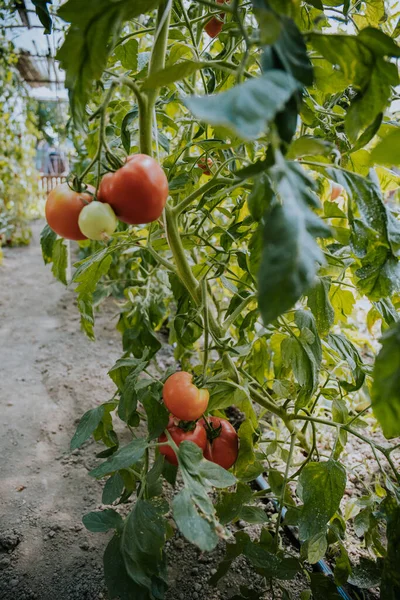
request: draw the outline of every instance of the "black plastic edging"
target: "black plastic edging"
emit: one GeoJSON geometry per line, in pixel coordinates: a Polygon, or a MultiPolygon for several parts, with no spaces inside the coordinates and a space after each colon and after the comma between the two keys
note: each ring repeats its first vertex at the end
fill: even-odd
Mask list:
{"type": "MultiPolygon", "coordinates": [[[[327,563],[322,559],[315,564],[311,566],[316,570],[327,576],[333,577],[333,573],[331,569],[327,563]]],[[[264,477],[261,475],[255,479],[255,482],[260,489],[264,490],[269,489],[267,482],[264,477]]],[[[344,588],[340,586],[336,586],[339,594],[341,595],[344,600],[352,600],[352,599],[344,588]]],[[[294,536],[293,533],[292,528],[285,527],[285,529],[289,529],[290,536],[295,542],[300,549],[301,543],[297,536],[294,536]]],[[[276,510],[279,510],[279,506],[277,502],[273,500],[271,500],[276,510]]],[[[287,511],[285,507],[283,507],[282,512],[282,518],[284,518],[287,511]]]]}

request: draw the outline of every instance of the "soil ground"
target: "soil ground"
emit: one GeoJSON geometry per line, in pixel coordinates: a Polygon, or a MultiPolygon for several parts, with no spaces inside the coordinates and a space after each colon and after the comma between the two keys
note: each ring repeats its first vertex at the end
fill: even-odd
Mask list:
{"type": "MultiPolygon", "coordinates": [[[[121,353],[119,335],[115,329],[117,312],[112,304],[105,304],[97,318],[95,343],[90,342],[79,330],[79,316],[73,292],[54,280],[49,267],[44,266],[39,245],[39,237],[43,222],[33,224],[33,240],[29,247],[4,249],[4,261],[0,269],[0,600],[94,600],[107,599],[102,573],[102,555],[109,536],[105,534],[90,534],[82,525],[82,514],[101,508],[102,484],[88,477],[88,472],[94,465],[95,444],[91,441],[80,451],[69,452],[69,442],[83,412],[112,397],[114,386],[106,373],[121,353]]],[[[167,543],[171,584],[167,600],[226,600],[237,594],[241,585],[260,589],[261,580],[242,558],[237,559],[229,575],[221,581],[217,589],[207,586],[207,580],[223,557],[222,543],[212,554],[204,555],[177,535],[167,543]]],[[[348,444],[346,461],[351,471],[347,492],[350,496],[362,494],[367,482],[374,481],[377,468],[370,463],[369,448],[363,448],[355,441],[348,444]]],[[[298,600],[305,581],[296,580],[289,585],[294,598],[298,600]]],[[[173,357],[161,354],[161,366],[173,362],[173,357]]],[[[250,534],[256,531],[257,525],[245,528],[250,534]]],[[[268,593],[261,596],[263,600],[272,598],[268,593]]],[[[277,589],[275,599],[282,598],[277,589]]],[[[358,552],[354,551],[353,558],[357,560],[358,552]]]]}

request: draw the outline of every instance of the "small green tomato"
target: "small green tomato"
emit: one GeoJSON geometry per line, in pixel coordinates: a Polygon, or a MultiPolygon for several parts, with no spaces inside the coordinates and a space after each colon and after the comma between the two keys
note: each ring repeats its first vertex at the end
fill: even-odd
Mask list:
{"type": "Polygon", "coordinates": [[[96,240],[103,241],[108,239],[114,232],[117,226],[118,222],[117,218],[113,210],[109,204],[97,201],[93,201],[84,207],[79,214],[78,224],[81,231],[86,237],[92,240],[96,240]]]}

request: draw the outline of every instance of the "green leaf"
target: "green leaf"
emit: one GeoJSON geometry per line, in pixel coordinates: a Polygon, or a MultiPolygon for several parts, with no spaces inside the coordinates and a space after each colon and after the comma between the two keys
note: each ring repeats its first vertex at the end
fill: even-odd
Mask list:
{"type": "Polygon", "coordinates": [[[132,38],[121,44],[116,47],[114,53],[115,57],[121,62],[122,68],[137,72],[138,68],[138,52],[139,44],[136,39],[132,38]]]}
{"type": "Polygon", "coordinates": [[[245,548],[244,554],[255,568],[256,566],[258,572],[268,579],[276,578],[282,580],[292,580],[300,570],[300,564],[298,560],[294,558],[283,558],[269,552],[260,545],[252,542],[249,542],[245,548]]]}
{"type": "Polygon", "coordinates": [[[255,431],[254,426],[250,420],[245,420],[241,425],[238,432],[239,440],[239,452],[237,460],[235,464],[235,473],[240,480],[248,482],[253,480],[263,472],[264,468],[261,462],[258,461],[254,450],[255,431]]]}
{"type": "Polygon", "coordinates": [[[321,573],[313,573],[310,575],[312,595],[313,600],[342,600],[342,597],[338,591],[332,579],[321,573]]]}
{"type": "Polygon", "coordinates": [[[110,505],[119,498],[123,491],[124,487],[124,482],[120,474],[117,472],[108,479],[103,489],[102,498],[102,503],[106,505],[110,505]]]}
{"type": "Polygon", "coordinates": [[[103,404],[86,412],[81,419],[78,425],[74,435],[70,443],[70,447],[71,451],[72,451],[80,447],[93,433],[100,423],[104,415],[106,405],[103,404]]]}
{"type": "Polygon", "coordinates": [[[90,94],[93,82],[101,77],[111,50],[121,31],[124,21],[135,18],[144,13],[152,10],[159,5],[160,0],[137,0],[133,3],[129,0],[119,0],[112,2],[108,0],[89,0],[82,4],[81,0],[69,0],[58,9],[58,15],[66,21],[71,23],[63,44],[56,55],[61,66],[66,72],[65,84],[69,91],[70,103],[73,117],[78,126],[82,126],[85,118],[85,107],[90,94]]]}
{"type": "Polygon", "coordinates": [[[238,482],[236,492],[227,492],[222,495],[216,507],[217,516],[222,524],[226,524],[239,518],[243,505],[250,500],[252,496],[252,492],[249,486],[243,483],[238,482]]]}
{"type": "Polygon", "coordinates": [[[175,82],[191,76],[195,72],[203,67],[203,63],[191,60],[184,61],[169,65],[163,69],[149,75],[142,83],[142,89],[149,90],[155,89],[169,85],[175,82]]]}
{"type": "Polygon", "coordinates": [[[330,142],[326,140],[308,135],[305,135],[293,140],[286,155],[288,159],[295,159],[300,157],[324,155],[329,155],[335,146],[330,142]]]}
{"type": "Polygon", "coordinates": [[[329,230],[317,216],[309,209],[308,205],[319,205],[312,191],[313,184],[304,173],[300,166],[293,163],[287,163],[272,171],[278,192],[283,203],[274,205],[265,219],[263,249],[259,274],[259,307],[266,326],[294,305],[304,292],[309,289],[315,280],[318,264],[324,261],[322,252],[314,237],[328,235],[329,230]]]}
{"type": "Polygon", "coordinates": [[[92,304],[93,302],[93,294],[99,281],[109,270],[112,262],[111,249],[105,248],[83,260],[76,264],[77,268],[73,277],[72,281],[78,283],[78,285],[75,290],[78,294],[78,305],[81,315],[81,328],[87,334],[90,339],[94,339],[94,334],[93,330],[94,320],[92,304]]]}
{"type": "Polygon", "coordinates": [[[172,503],[174,520],[186,539],[199,547],[203,551],[210,551],[214,549],[219,540],[218,536],[212,523],[202,517],[199,513],[192,496],[189,491],[185,489],[175,496],[172,503]]]}
{"type": "Polygon", "coordinates": [[[149,596],[146,589],[137,585],[129,576],[126,570],[120,546],[120,536],[115,535],[111,540],[107,546],[104,555],[104,573],[105,581],[110,597],[114,599],[117,597],[121,600],[149,600],[149,596]]]}
{"type": "Polygon", "coordinates": [[[350,383],[346,381],[340,381],[341,386],[348,391],[356,391],[361,388],[365,380],[365,373],[360,355],[357,349],[351,341],[342,334],[329,334],[328,339],[329,344],[339,355],[342,359],[346,361],[353,374],[354,383],[350,383]]]}
{"type": "Polygon", "coordinates": [[[398,72],[395,65],[387,62],[382,58],[377,58],[369,81],[367,85],[352,102],[350,107],[347,112],[345,119],[345,126],[347,134],[352,142],[357,142],[360,133],[363,134],[385,110],[389,103],[392,86],[396,86],[399,82],[398,72]]]}
{"type": "Polygon", "coordinates": [[[331,63],[339,66],[343,74],[343,89],[352,83],[358,93],[352,101],[345,119],[346,130],[352,142],[357,142],[357,138],[370,126],[374,123],[379,114],[383,112],[388,104],[391,93],[391,87],[398,84],[398,74],[394,64],[386,61],[383,57],[390,56],[400,57],[400,49],[394,40],[378,29],[370,27],[364,27],[357,36],[343,35],[330,35],[315,33],[311,34],[310,39],[314,47],[331,63]]]}
{"type": "Polygon", "coordinates": [[[120,392],[124,393],[127,377],[135,378],[142,373],[142,372],[147,366],[149,362],[147,358],[147,353],[144,353],[142,357],[138,358],[129,357],[118,359],[111,369],[108,372],[108,374],[118,388],[120,392]]]}
{"type": "Polygon", "coordinates": [[[129,468],[141,459],[149,443],[144,439],[135,439],[127,445],[122,447],[103,463],[88,473],[93,477],[99,478],[121,469],[129,468]]]}
{"type": "MultiPolygon", "coordinates": [[[[235,484],[237,480],[234,475],[217,464],[206,460],[201,463],[199,470],[199,474],[202,478],[210,483],[213,487],[220,488],[224,488],[229,487],[235,484]]],[[[186,452],[187,448],[183,448],[183,452],[186,452]]]]}
{"type": "Polygon", "coordinates": [[[260,221],[268,208],[270,208],[274,195],[274,193],[272,189],[270,180],[267,175],[264,173],[255,179],[252,189],[247,199],[249,210],[255,221],[260,221]]]}
{"type": "Polygon", "coordinates": [[[54,243],[52,247],[52,272],[55,278],[62,282],[65,285],[67,285],[66,273],[67,263],[68,262],[67,255],[67,249],[64,243],[63,239],[57,239],[54,243]]]}
{"type": "Polygon", "coordinates": [[[400,435],[400,323],[396,321],[384,334],[382,338],[382,347],[375,361],[373,376],[373,382],[371,394],[373,411],[381,426],[384,434],[387,440],[400,435]]]}
{"type": "Polygon", "coordinates": [[[392,496],[388,496],[383,503],[383,509],[385,513],[387,522],[386,534],[387,538],[387,554],[383,563],[382,580],[380,590],[381,598],[387,600],[396,600],[400,595],[400,576],[398,567],[400,558],[400,507],[396,498],[392,496]]]}
{"type": "Polygon", "coordinates": [[[387,133],[373,149],[371,152],[371,162],[374,164],[384,165],[388,167],[391,167],[400,165],[400,128],[393,128],[395,127],[389,129],[387,133]]]}
{"type": "Polygon", "coordinates": [[[52,0],[32,0],[32,2],[35,7],[36,13],[40,21],[44,28],[44,34],[50,34],[52,30],[52,19],[50,14],[48,4],[52,5],[52,0]]]}
{"type": "Polygon", "coordinates": [[[126,519],[121,541],[121,549],[126,569],[132,580],[137,584],[150,590],[159,589],[165,591],[167,586],[166,558],[162,550],[166,540],[167,522],[164,515],[168,510],[168,504],[163,501],[138,499],[132,511],[126,519]]]}
{"type": "Polygon", "coordinates": [[[312,288],[308,291],[307,296],[308,298],[307,303],[313,314],[314,315],[319,333],[323,336],[327,335],[334,323],[335,313],[329,298],[330,280],[324,277],[318,277],[315,282],[312,288]]]}
{"type": "MultiPolygon", "coordinates": [[[[288,73],[305,86],[311,86],[313,83],[313,67],[308,55],[306,45],[302,34],[293,20],[286,17],[281,17],[281,24],[280,35],[278,39],[273,45],[273,51],[281,67],[288,73]]],[[[265,69],[265,64],[263,60],[264,66],[265,69]]]]}
{"type": "Polygon", "coordinates": [[[344,546],[340,546],[340,555],[336,559],[334,571],[334,577],[336,585],[344,585],[347,583],[348,579],[352,572],[352,568],[347,551],[344,546]]]}
{"type": "Polygon", "coordinates": [[[324,531],[315,535],[306,542],[307,557],[309,564],[314,564],[321,560],[325,555],[328,545],[326,534],[324,531]]]}
{"type": "Polygon", "coordinates": [[[344,187],[349,197],[350,203],[349,218],[352,231],[351,243],[353,252],[358,259],[354,271],[354,277],[361,293],[365,293],[371,301],[375,301],[392,294],[400,290],[400,264],[398,258],[400,254],[400,225],[383,201],[382,195],[376,175],[371,170],[369,178],[364,178],[354,173],[329,167],[326,171],[329,177],[344,187]]]}
{"type": "Polygon", "coordinates": [[[299,526],[299,534],[301,540],[309,540],[318,534],[326,531],[327,524],[338,509],[345,490],[346,480],[346,472],[343,466],[339,463],[330,459],[329,461],[317,463],[312,461],[306,465],[300,474],[298,488],[298,492],[304,504],[301,508],[299,526]]]}
{"type": "Polygon", "coordinates": [[[376,587],[380,584],[382,571],[382,565],[375,561],[361,556],[358,564],[352,566],[352,571],[348,581],[353,585],[363,589],[368,589],[376,587]]]}
{"type": "Polygon", "coordinates": [[[115,510],[111,509],[107,509],[102,511],[91,512],[85,515],[82,519],[83,524],[89,531],[94,532],[106,532],[113,528],[118,530],[122,528],[123,520],[121,516],[115,510]]]}
{"type": "Polygon", "coordinates": [[[254,506],[247,506],[245,505],[241,508],[239,518],[247,523],[254,524],[262,524],[268,522],[270,520],[265,510],[260,507],[254,506]]]}
{"type": "Polygon", "coordinates": [[[284,106],[287,101],[298,88],[296,81],[289,74],[275,70],[266,73],[260,77],[249,80],[225,92],[204,97],[192,97],[185,100],[186,105],[196,118],[208,124],[223,126],[234,131],[241,138],[249,140],[255,139],[264,133],[269,123],[284,106]]]}
{"type": "Polygon", "coordinates": [[[53,261],[53,250],[55,242],[57,238],[57,234],[51,229],[47,223],[41,232],[40,237],[40,241],[44,263],[47,264],[53,261]]]}
{"type": "Polygon", "coordinates": [[[215,464],[205,460],[200,448],[192,442],[185,441],[180,444],[177,454],[179,465],[185,486],[184,490],[175,497],[173,504],[174,518],[179,528],[188,540],[195,544],[202,550],[212,550],[216,545],[223,530],[216,517],[215,509],[207,493],[212,490],[212,486],[224,488],[234,484],[237,480],[232,474],[215,464]]]}
{"type": "Polygon", "coordinates": [[[165,429],[168,423],[169,417],[169,413],[164,404],[164,403],[159,400],[161,394],[154,389],[148,389],[143,397],[141,397],[141,402],[145,409],[147,416],[147,422],[149,437],[149,439],[157,438],[165,429]]]}

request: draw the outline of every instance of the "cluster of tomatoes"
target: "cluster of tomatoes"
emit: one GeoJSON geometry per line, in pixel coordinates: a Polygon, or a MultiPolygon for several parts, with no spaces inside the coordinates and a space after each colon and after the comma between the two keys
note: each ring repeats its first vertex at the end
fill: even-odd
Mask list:
{"type": "MultiPolygon", "coordinates": [[[[166,429],[177,446],[183,441],[191,441],[201,448],[206,459],[215,463],[226,469],[230,468],[235,463],[238,453],[238,436],[232,425],[225,419],[216,416],[204,417],[203,415],[208,406],[209,396],[208,390],[197,388],[192,381],[193,377],[190,373],[182,371],[174,374],[168,378],[163,387],[163,400],[171,415],[166,429]]],[[[160,447],[160,451],[171,464],[177,465],[178,463],[176,455],[172,447],[166,444],[160,447]]],[[[167,434],[163,433],[159,438],[159,442],[168,442],[167,434]]]]}
{"type": "Polygon", "coordinates": [[[97,240],[104,240],[114,233],[118,223],[118,219],[129,224],[145,224],[156,220],[160,217],[168,197],[168,180],[163,170],[157,162],[149,156],[142,154],[128,156],[125,164],[115,172],[108,173],[102,178],[96,200],[94,187],[88,185],[83,193],[72,190],[67,183],[61,184],[51,191],[47,199],[45,210],[48,225],[59,235],[64,238],[74,240],[83,240],[87,238],[97,240]]]}

